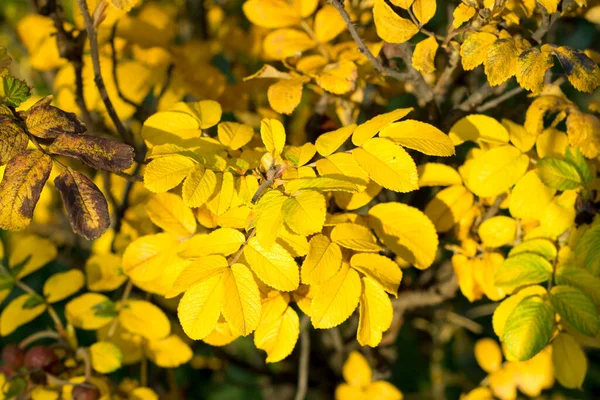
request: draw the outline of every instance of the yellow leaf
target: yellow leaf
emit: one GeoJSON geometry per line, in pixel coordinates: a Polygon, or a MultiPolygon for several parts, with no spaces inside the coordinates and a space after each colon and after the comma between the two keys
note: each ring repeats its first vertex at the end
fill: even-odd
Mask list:
{"type": "Polygon", "coordinates": [[[305,236],[296,234],[290,230],[286,225],[280,232],[279,236],[276,241],[289,252],[294,258],[299,257],[304,257],[308,252],[309,248],[309,244],[307,239],[305,236]]]}
{"type": "Polygon", "coordinates": [[[143,282],[152,280],[160,276],[162,270],[173,250],[177,247],[178,241],[176,236],[169,233],[158,233],[158,234],[143,236],[130,243],[123,255],[122,265],[124,273],[134,280],[143,282]]]}
{"type": "Polygon", "coordinates": [[[478,234],[484,246],[495,248],[511,244],[515,241],[517,232],[517,222],[515,219],[505,216],[495,216],[484,221],[478,228],[478,234]]]}
{"type": "Polygon", "coordinates": [[[218,102],[211,100],[204,100],[196,102],[183,102],[177,103],[169,109],[172,111],[180,111],[189,115],[196,119],[201,130],[202,129],[207,129],[215,125],[220,121],[222,114],[222,110],[220,105],[218,102]]]}
{"type": "Polygon", "coordinates": [[[90,346],[91,363],[94,370],[102,374],[108,374],[120,368],[122,364],[123,355],[120,349],[114,343],[103,341],[99,341],[90,346]]]}
{"type": "Polygon", "coordinates": [[[388,189],[399,192],[409,192],[418,189],[417,183],[418,177],[414,161],[406,151],[389,140],[384,138],[373,138],[365,142],[361,148],[354,149],[352,154],[360,166],[368,173],[370,178],[380,185],[388,189]]]}
{"type": "Polygon", "coordinates": [[[379,37],[389,43],[403,43],[411,39],[420,30],[410,20],[403,18],[396,14],[394,10],[383,0],[375,0],[373,11],[376,30],[379,37]]]}
{"type": "Polygon", "coordinates": [[[22,269],[15,275],[19,280],[36,271],[56,258],[58,252],[54,243],[47,239],[31,234],[19,237],[15,244],[10,246],[9,257],[9,267],[14,268],[19,265],[22,269]]]}
{"type": "Polygon", "coordinates": [[[390,383],[385,381],[375,381],[368,386],[366,390],[366,394],[367,398],[372,399],[398,400],[403,400],[403,394],[394,386],[390,383]]]}
{"type": "Polygon", "coordinates": [[[252,138],[254,134],[254,131],[251,126],[234,122],[222,122],[218,124],[218,136],[219,140],[223,145],[227,146],[233,150],[239,149],[248,143],[252,138]]]}
{"type": "Polygon", "coordinates": [[[382,187],[376,183],[372,181],[370,181],[364,190],[358,193],[348,193],[338,192],[334,193],[334,198],[337,205],[341,208],[347,210],[355,210],[362,207],[366,205],[374,199],[381,191],[382,187]]]}
{"type": "Polygon", "coordinates": [[[282,209],[283,205],[287,199],[280,191],[272,190],[264,194],[254,209],[257,216],[255,225],[256,229],[256,235],[262,247],[269,248],[274,244],[279,233],[283,226],[283,214],[282,209]]]}
{"type": "Polygon", "coordinates": [[[287,149],[285,153],[285,158],[291,162],[294,166],[299,167],[303,166],[311,160],[314,156],[316,152],[316,147],[311,143],[306,143],[301,146],[294,146],[287,149]]]}
{"type": "Polygon", "coordinates": [[[432,73],[436,70],[434,62],[436,53],[439,47],[439,46],[435,37],[430,37],[423,40],[416,45],[413,55],[412,60],[412,64],[415,69],[423,73],[432,73]]]}
{"type": "Polygon", "coordinates": [[[352,135],[356,127],[356,123],[351,125],[345,126],[336,130],[322,134],[318,137],[315,143],[316,149],[318,153],[324,157],[329,156],[337,150],[338,150],[341,145],[345,143],[348,138],[352,135]]]}
{"type": "Polygon", "coordinates": [[[520,150],[525,153],[532,149],[535,144],[536,138],[536,134],[532,134],[527,131],[524,126],[515,123],[507,119],[503,119],[502,124],[507,130],[509,132],[510,142],[516,147],[520,150]]]}
{"type": "Polygon", "coordinates": [[[468,213],[473,204],[474,198],[473,194],[466,189],[463,185],[455,185],[439,191],[430,202],[425,206],[425,215],[433,222],[435,227],[438,232],[447,232],[468,213]]]}
{"type": "Polygon", "coordinates": [[[128,400],[159,400],[159,396],[151,389],[147,387],[137,387],[130,392],[128,400]]]}
{"type": "Polygon", "coordinates": [[[41,192],[51,172],[53,163],[51,157],[38,150],[25,150],[11,159],[6,166],[0,187],[0,228],[7,230],[21,230],[28,226],[31,221],[35,207],[40,197],[41,192]]]}
{"type": "Polygon", "coordinates": [[[316,80],[318,85],[327,91],[339,95],[347,93],[351,91],[355,88],[355,84],[358,74],[357,66],[351,61],[343,61],[333,64],[329,64],[323,68],[321,72],[317,75],[316,80]]]}
{"type": "Polygon", "coordinates": [[[577,192],[574,190],[568,190],[554,197],[550,203],[546,207],[540,217],[541,225],[539,228],[542,237],[557,237],[559,236],[572,226],[576,213],[574,208],[577,197],[577,192]]]}
{"type": "Polygon", "coordinates": [[[26,303],[30,300],[31,296],[30,294],[23,294],[11,300],[8,304],[4,306],[0,318],[0,336],[6,336],[10,334],[19,327],[33,320],[40,315],[46,310],[46,305],[44,302],[33,307],[25,307],[26,303]]]}
{"type": "Polygon", "coordinates": [[[276,243],[268,250],[263,247],[256,238],[252,238],[244,248],[244,255],[251,268],[261,281],[273,288],[283,291],[291,291],[296,289],[299,284],[299,273],[298,266],[290,254],[280,245],[276,243]]]}
{"type": "Polygon", "coordinates": [[[332,5],[326,4],[316,13],[314,25],[314,29],[317,40],[323,43],[331,41],[346,29],[346,24],[336,9],[332,5]]]}
{"type": "Polygon", "coordinates": [[[259,324],[261,312],[261,302],[259,290],[251,271],[243,264],[236,263],[224,272],[223,284],[228,295],[224,299],[222,314],[229,324],[232,332],[237,335],[246,336],[253,332],[259,324]]]}
{"type": "Polygon", "coordinates": [[[82,272],[76,269],[73,269],[68,271],[60,273],[57,273],[48,278],[44,284],[43,293],[48,303],[54,303],[64,299],[72,295],[78,291],[83,287],[85,278],[82,272]]]}
{"type": "Polygon", "coordinates": [[[450,129],[449,136],[455,146],[467,141],[480,141],[495,144],[504,144],[509,142],[509,133],[507,129],[495,119],[485,115],[477,114],[473,114],[463,118],[454,124],[450,129]]]}
{"type": "Polygon", "coordinates": [[[391,3],[406,10],[408,10],[411,6],[413,4],[414,0],[392,0],[391,3]]]}
{"type": "Polygon", "coordinates": [[[433,186],[445,186],[458,185],[462,184],[462,179],[457,171],[453,168],[447,165],[439,163],[428,163],[417,166],[417,170],[419,178],[418,183],[418,187],[433,186]]]}
{"type": "Polygon", "coordinates": [[[352,268],[353,268],[364,274],[375,281],[382,289],[396,297],[400,283],[402,279],[402,271],[398,265],[388,258],[377,254],[359,253],[353,255],[350,262],[352,268]]]}
{"type": "Polygon", "coordinates": [[[179,320],[184,331],[189,337],[195,340],[201,340],[211,333],[215,327],[220,316],[225,294],[223,281],[224,279],[223,272],[204,280],[194,285],[185,292],[178,305],[178,314],[179,320]]]}
{"type": "Polygon", "coordinates": [[[151,221],[165,231],[183,237],[191,236],[196,230],[196,221],[192,211],[184,203],[181,197],[172,193],[160,193],[150,197],[146,204],[145,209],[151,221]]]}
{"type": "Polygon", "coordinates": [[[116,345],[120,349],[123,356],[122,363],[126,365],[137,363],[141,360],[143,353],[142,345],[143,339],[138,335],[131,334],[130,332],[124,330],[120,325],[117,320],[110,338],[108,334],[113,324],[106,324],[97,331],[97,340],[110,342],[116,345]]]}
{"type": "Polygon", "coordinates": [[[357,192],[361,192],[365,190],[369,180],[368,174],[360,167],[352,155],[347,153],[335,153],[326,158],[318,160],[316,163],[317,170],[321,176],[327,176],[346,177],[355,187],[357,192]]]}
{"type": "Polygon", "coordinates": [[[275,119],[262,119],[261,124],[260,133],[262,141],[266,147],[267,151],[275,157],[279,156],[283,150],[285,144],[286,138],[285,130],[281,122],[275,119]]]}
{"type": "Polygon", "coordinates": [[[10,115],[0,115],[0,137],[3,144],[0,148],[0,165],[5,165],[8,161],[21,152],[26,149],[29,140],[25,132],[10,115]]]}
{"type": "Polygon", "coordinates": [[[65,308],[65,314],[68,322],[78,328],[88,330],[96,330],[111,322],[114,317],[101,314],[96,314],[96,309],[94,308],[111,301],[106,296],[95,293],[86,293],[68,302],[65,308]]]}
{"type": "Polygon", "coordinates": [[[521,152],[516,148],[509,145],[494,148],[488,151],[475,160],[472,166],[466,183],[468,188],[476,195],[482,197],[489,197],[498,195],[510,189],[525,173],[529,164],[529,157],[521,152]]]}
{"type": "Polygon", "coordinates": [[[538,3],[545,9],[548,14],[552,14],[556,12],[557,12],[558,6],[560,0],[537,0],[538,3]]]}
{"type": "MultiPolygon", "coordinates": [[[[31,391],[30,395],[31,400],[59,400],[60,396],[59,392],[54,390],[48,389],[41,386],[37,386],[31,391]]],[[[0,384],[4,385],[3,379],[4,378],[0,377],[0,384]]]]}
{"type": "Polygon", "coordinates": [[[484,69],[490,85],[495,86],[499,85],[513,76],[516,72],[518,52],[514,40],[510,39],[499,39],[492,44],[487,53],[487,56],[484,61],[484,69]]]}
{"type": "Polygon", "coordinates": [[[144,173],[144,186],[152,192],[157,193],[165,192],[179,185],[184,178],[193,170],[197,163],[193,160],[187,157],[180,155],[170,155],[152,160],[146,167],[144,173]]]}
{"type": "Polygon", "coordinates": [[[222,255],[207,255],[195,259],[190,265],[183,269],[179,275],[175,280],[171,289],[166,296],[167,298],[173,297],[187,290],[194,285],[211,277],[222,274],[228,266],[227,260],[222,255]]]}
{"type": "Polygon", "coordinates": [[[315,328],[320,329],[325,329],[334,327],[340,324],[350,317],[358,305],[362,289],[360,278],[357,272],[346,264],[342,264],[340,271],[330,279],[322,283],[319,288],[313,299],[311,307],[311,320],[315,328]]]}
{"type": "Polygon", "coordinates": [[[119,313],[119,322],[124,329],[134,334],[138,334],[149,340],[155,340],[164,338],[170,334],[171,329],[169,320],[162,310],[155,305],[147,301],[139,300],[128,300],[122,307],[119,313]]]}
{"type": "Polygon", "coordinates": [[[179,336],[173,334],[163,339],[148,341],[146,345],[146,351],[151,361],[160,367],[167,368],[175,368],[187,363],[191,360],[193,353],[189,345],[184,342],[179,336]]]}
{"type": "Polygon", "coordinates": [[[308,34],[302,31],[294,29],[287,29],[285,28],[276,30],[268,34],[265,38],[263,44],[264,53],[267,58],[279,60],[298,55],[305,51],[317,46],[317,42],[311,38],[308,34]]]}
{"type": "Polygon", "coordinates": [[[331,240],[341,246],[350,249],[357,251],[370,252],[379,252],[381,249],[377,243],[377,239],[367,227],[358,224],[350,223],[342,223],[335,226],[331,233],[331,240]]]}
{"type": "Polygon", "coordinates": [[[509,200],[509,209],[512,216],[516,218],[529,219],[539,219],[547,205],[551,202],[556,190],[545,185],[540,179],[535,169],[526,173],[516,184],[512,190],[509,200]]]}
{"type": "Polygon", "coordinates": [[[510,315],[520,302],[527,297],[537,295],[546,295],[546,289],[539,285],[535,285],[524,288],[501,302],[494,312],[492,322],[494,331],[498,337],[502,337],[504,333],[504,327],[510,315]]]}
{"type": "Polygon", "coordinates": [[[389,125],[380,132],[380,137],[385,137],[400,145],[420,152],[428,155],[449,157],[455,154],[454,145],[448,136],[432,125],[414,120],[404,120],[406,121],[396,122],[389,125]]]}
{"type": "Polygon", "coordinates": [[[363,355],[356,351],[351,352],[343,366],[342,372],[345,381],[352,386],[361,387],[366,387],[372,382],[372,374],[371,369],[367,361],[363,355]]]}
{"type": "Polygon", "coordinates": [[[535,94],[541,93],[544,86],[544,78],[548,69],[550,69],[554,64],[552,57],[552,53],[543,49],[541,51],[534,47],[533,47],[520,54],[517,61],[516,74],[517,81],[521,87],[531,91],[535,94]]]}
{"type": "Polygon", "coordinates": [[[476,32],[469,35],[461,45],[460,52],[462,65],[465,70],[471,70],[484,63],[488,56],[488,51],[492,45],[497,39],[495,35],[485,32],[476,32]]]}
{"type": "Polygon", "coordinates": [[[391,202],[376,205],[369,210],[369,224],[374,229],[381,241],[397,255],[419,269],[427,269],[433,262],[437,251],[438,239],[433,223],[418,209],[400,203],[391,202]]]}
{"type": "Polygon", "coordinates": [[[305,236],[321,231],[325,220],[326,208],[326,201],[322,194],[315,191],[302,191],[286,199],[282,206],[283,218],[286,224],[296,233],[305,236]]]}
{"type": "Polygon", "coordinates": [[[267,352],[266,362],[270,363],[280,361],[287,357],[293,351],[299,335],[299,319],[297,313],[290,307],[288,307],[281,317],[266,323],[261,323],[254,333],[254,342],[256,347],[267,352]]]}
{"type": "Polygon", "coordinates": [[[216,179],[216,188],[211,197],[208,199],[206,204],[207,208],[217,216],[224,214],[230,207],[234,194],[234,178],[232,173],[228,171],[222,173],[218,173],[215,175],[216,179]]]}
{"type": "Polygon", "coordinates": [[[92,291],[111,291],[116,289],[122,285],[126,280],[127,278],[121,270],[121,257],[115,254],[109,254],[99,254],[93,255],[86,261],[85,268],[85,273],[87,280],[87,288],[92,291]]]}
{"type": "Polygon", "coordinates": [[[206,169],[199,165],[196,165],[189,173],[183,184],[182,189],[183,202],[188,207],[196,208],[205,204],[211,197],[214,193],[217,185],[217,178],[214,172],[208,168],[206,169]]]}
{"type": "Polygon", "coordinates": [[[452,25],[455,29],[460,27],[464,23],[470,20],[476,13],[476,9],[473,7],[465,3],[461,3],[454,9],[453,14],[453,18],[452,25]]]}
{"type": "Polygon", "coordinates": [[[309,241],[309,250],[301,268],[301,279],[304,284],[316,284],[321,283],[329,279],[339,271],[342,261],[342,253],[339,245],[330,241],[325,235],[317,234],[309,241]]]}
{"type": "Polygon", "coordinates": [[[484,338],[479,340],[475,343],[474,352],[476,360],[479,365],[485,372],[492,373],[500,368],[503,360],[502,353],[499,345],[495,340],[488,338],[484,338]]]}
{"type": "Polygon", "coordinates": [[[436,12],[437,7],[436,0],[414,0],[412,6],[412,10],[415,16],[421,25],[424,25],[430,21],[434,16],[436,12]]]}
{"type": "Polygon", "coordinates": [[[562,158],[569,144],[569,138],[565,133],[553,128],[548,128],[538,135],[536,142],[536,151],[539,158],[552,157],[557,157],[562,158]]]}
{"type": "Polygon", "coordinates": [[[247,18],[256,25],[268,28],[281,28],[296,25],[301,22],[302,17],[296,8],[290,2],[283,0],[249,0],[243,3],[243,10],[247,18]]]}
{"type": "Polygon", "coordinates": [[[566,73],[570,83],[579,91],[587,92],[591,92],[600,85],[600,69],[596,63],[580,51],[566,46],[555,49],[555,53],[566,73]]]}
{"type": "Polygon", "coordinates": [[[581,347],[573,337],[566,333],[560,333],[552,342],[552,360],[554,368],[554,374],[561,385],[570,389],[581,389],[587,372],[588,364],[586,356],[581,347]]]}
{"type": "Polygon", "coordinates": [[[235,229],[229,228],[219,228],[208,234],[199,234],[194,236],[185,242],[183,249],[180,250],[179,255],[184,258],[198,258],[216,254],[227,256],[236,252],[245,241],[245,237],[243,233],[235,229]]]}
{"type": "Polygon", "coordinates": [[[365,122],[356,127],[352,136],[352,141],[355,146],[360,146],[373,137],[380,131],[393,122],[403,118],[411,112],[414,108],[405,108],[401,109],[397,109],[388,113],[380,114],[365,122]]]}
{"type": "Polygon", "coordinates": [[[142,138],[150,145],[155,146],[171,143],[181,145],[185,142],[185,139],[190,139],[190,133],[197,137],[200,134],[198,121],[193,117],[187,113],[172,111],[163,111],[152,115],[145,121],[142,127],[141,134],[142,138]]]}
{"type": "Polygon", "coordinates": [[[269,86],[267,94],[268,94],[268,100],[271,107],[277,112],[283,114],[291,114],[300,103],[302,96],[302,91],[305,80],[301,78],[294,78],[292,79],[283,79],[269,86]]]}
{"type": "Polygon", "coordinates": [[[360,299],[359,312],[359,323],[357,331],[357,340],[363,346],[367,345],[371,347],[375,347],[379,345],[382,337],[382,333],[390,327],[393,316],[393,311],[391,302],[388,296],[380,285],[374,280],[369,277],[363,277],[362,280],[364,289],[360,299]]]}

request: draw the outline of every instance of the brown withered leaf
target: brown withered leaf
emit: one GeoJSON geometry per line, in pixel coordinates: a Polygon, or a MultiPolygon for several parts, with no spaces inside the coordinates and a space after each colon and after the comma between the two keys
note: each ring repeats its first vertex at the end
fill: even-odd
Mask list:
{"type": "Polygon", "coordinates": [[[99,237],[110,226],[110,220],[107,201],[96,185],[86,175],[66,167],[63,172],[55,178],[54,182],[57,189],[60,193],[71,225],[74,232],[89,240],[93,240],[99,237]]]}
{"type": "Polygon", "coordinates": [[[26,150],[12,158],[7,164],[2,182],[0,184],[0,229],[19,230],[28,226],[31,221],[35,207],[39,199],[42,190],[50,174],[52,167],[52,158],[38,150],[26,150]]]}
{"type": "Polygon", "coordinates": [[[12,117],[0,114],[0,165],[4,165],[9,162],[10,159],[21,152],[26,149],[28,142],[28,137],[24,131],[12,117]]]}
{"type": "Polygon", "coordinates": [[[79,134],[85,132],[87,128],[83,122],[79,121],[77,117],[74,113],[66,112],[56,107],[50,105],[53,97],[50,96],[40,100],[24,113],[26,120],[26,125],[29,132],[34,135],[41,138],[54,138],[63,133],[79,134]]]}
{"type": "Polygon", "coordinates": [[[72,157],[80,160],[84,163],[98,170],[121,171],[130,167],[133,162],[134,149],[128,145],[111,139],[80,135],[66,134],[60,134],[48,149],[52,153],[72,157]]]}

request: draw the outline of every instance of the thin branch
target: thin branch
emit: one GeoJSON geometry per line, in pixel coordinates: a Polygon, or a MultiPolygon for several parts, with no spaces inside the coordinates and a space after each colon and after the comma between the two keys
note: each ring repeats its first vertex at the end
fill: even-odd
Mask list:
{"type": "Polygon", "coordinates": [[[117,66],[117,54],[115,44],[116,33],[118,25],[118,21],[113,25],[109,42],[110,43],[112,60],[112,73],[116,89],[119,97],[125,102],[132,106],[137,110],[139,107],[139,105],[125,96],[120,87],[118,79],[117,66]]]}
{"type": "Polygon", "coordinates": [[[32,334],[24,339],[19,343],[19,348],[24,349],[32,343],[41,339],[46,339],[50,338],[51,339],[60,340],[61,336],[58,333],[51,330],[43,330],[45,331],[40,331],[32,334]]]}
{"type": "Polygon", "coordinates": [[[95,78],[95,82],[104,104],[111,119],[124,142],[135,148],[133,139],[130,132],[125,127],[120,119],[108,94],[102,75],[101,67],[100,63],[97,33],[90,15],[89,9],[86,0],[77,0],[83,16],[90,44],[90,50],[95,78]]]}
{"type": "Polygon", "coordinates": [[[476,112],[483,112],[496,107],[503,102],[523,92],[525,90],[519,86],[515,88],[506,92],[502,95],[494,99],[487,102],[476,108],[476,112]]]}
{"type": "Polygon", "coordinates": [[[81,347],[76,352],[76,356],[84,362],[84,369],[85,381],[86,383],[90,381],[91,373],[91,359],[89,351],[85,348],[81,347]]]}
{"type": "Polygon", "coordinates": [[[309,369],[310,363],[310,327],[309,318],[304,314],[301,319],[300,330],[301,328],[300,337],[300,354],[298,372],[298,383],[295,400],[304,400],[306,396],[308,388],[309,369]]]}
{"type": "Polygon", "coordinates": [[[474,92],[465,100],[453,108],[458,109],[464,111],[471,111],[474,109],[486,99],[493,95],[495,90],[487,81],[481,87],[474,92]]]}
{"type": "Polygon", "coordinates": [[[400,72],[386,67],[373,55],[357,31],[349,15],[345,9],[343,3],[338,0],[327,0],[328,3],[335,7],[346,24],[352,37],[358,46],[360,52],[366,56],[377,71],[382,75],[391,77],[399,81],[404,81],[410,78],[409,74],[400,72]]]}

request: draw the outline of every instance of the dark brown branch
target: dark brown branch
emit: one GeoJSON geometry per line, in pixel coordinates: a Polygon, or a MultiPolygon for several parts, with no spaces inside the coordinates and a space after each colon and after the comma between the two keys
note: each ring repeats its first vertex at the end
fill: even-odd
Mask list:
{"type": "Polygon", "coordinates": [[[308,388],[308,384],[310,361],[310,319],[304,314],[301,319],[300,328],[300,355],[298,371],[298,383],[295,400],[304,400],[306,396],[308,388]]]}
{"type": "Polygon", "coordinates": [[[112,73],[114,81],[118,96],[125,102],[133,107],[137,110],[139,107],[139,105],[125,96],[121,89],[118,79],[117,62],[117,54],[115,44],[116,33],[118,25],[118,20],[113,26],[111,32],[111,36],[109,41],[111,49],[112,63],[112,73]]]}
{"type": "Polygon", "coordinates": [[[98,42],[96,29],[91,18],[88,6],[86,0],[77,0],[83,16],[90,44],[90,50],[95,78],[95,82],[104,104],[110,117],[123,141],[135,148],[133,139],[131,134],[126,128],[120,119],[108,94],[102,75],[99,54],[98,42]]]}
{"type": "Polygon", "coordinates": [[[360,52],[364,54],[369,60],[375,69],[382,75],[391,77],[399,81],[405,81],[411,78],[409,74],[400,72],[384,66],[371,52],[357,31],[349,15],[345,9],[343,3],[338,0],[327,0],[328,3],[335,7],[346,24],[352,37],[358,46],[360,52]]]}

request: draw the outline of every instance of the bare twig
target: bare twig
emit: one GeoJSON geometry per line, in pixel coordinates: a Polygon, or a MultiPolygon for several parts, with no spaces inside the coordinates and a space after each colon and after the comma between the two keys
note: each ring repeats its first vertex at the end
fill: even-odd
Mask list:
{"type": "Polygon", "coordinates": [[[118,25],[118,21],[113,25],[109,42],[110,43],[112,59],[112,73],[116,89],[119,96],[122,100],[132,106],[137,110],[139,107],[139,105],[125,96],[120,87],[118,79],[117,62],[117,54],[115,44],[116,33],[118,25]]]}
{"type": "Polygon", "coordinates": [[[95,78],[95,82],[104,104],[111,119],[124,142],[135,148],[135,144],[133,138],[120,119],[108,94],[102,75],[101,67],[100,63],[97,33],[92,21],[86,0],[77,0],[83,16],[90,44],[90,50],[95,78]]]}
{"type": "Polygon", "coordinates": [[[483,112],[496,107],[503,102],[523,92],[525,90],[519,86],[506,92],[500,96],[487,102],[476,108],[476,112],[483,112]]]}
{"type": "Polygon", "coordinates": [[[61,336],[57,332],[50,330],[44,330],[32,334],[24,339],[19,343],[19,348],[24,349],[34,342],[41,339],[51,339],[60,340],[61,336]]]}
{"type": "Polygon", "coordinates": [[[558,12],[550,14],[541,6],[542,20],[542,24],[538,28],[532,35],[532,39],[541,44],[543,38],[550,29],[555,22],[560,18],[560,13],[558,12]]]}
{"type": "Polygon", "coordinates": [[[310,319],[304,314],[301,319],[300,330],[300,355],[298,371],[298,383],[295,400],[304,400],[306,396],[308,388],[309,367],[310,355],[310,319]]]}
{"type": "Polygon", "coordinates": [[[448,57],[448,63],[441,75],[435,86],[433,90],[438,104],[441,104],[448,90],[454,81],[456,73],[459,68],[460,64],[460,51],[458,46],[454,46],[450,45],[448,57]]]}
{"type": "Polygon", "coordinates": [[[338,0],[327,0],[329,4],[330,4],[336,8],[342,18],[345,22],[352,37],[358,46],[360,52],[366,56],[377,71],[382,75],[391,77],[399,81],[404,81],[409,79],[410,75],[406,73],[402,73],[393,69],[385,67],[371,52],[364,41],[358,33],[349,15],[345,9],[343,3],[338,0]]]}
{"type": "Polygon", "coordinates": [[[89,382],[90,381],[91,373],[91,358],[88,349],[82,347],[78,349],[77,348],[76,354],[77,358],[82,360],[84,362],[84,366],[85,382],[89,382]]]}
{"type": "MultiPolygon", "coordinates": [[[[465,100],[453,108],[468,112],[473,110],[484,101],[488,98],[494,94],[497,89],[493,87],[486,81],[480,88],[475,91],[465,100]]],[[[505,87],[502,85],[502,89],[505,87]]]]}

